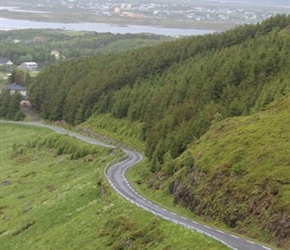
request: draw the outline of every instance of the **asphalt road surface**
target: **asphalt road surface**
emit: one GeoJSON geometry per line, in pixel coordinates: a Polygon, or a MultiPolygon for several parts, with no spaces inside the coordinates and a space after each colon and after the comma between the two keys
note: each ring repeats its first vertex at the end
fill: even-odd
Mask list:
{"type": "MultiPolygon", "coordinates": [[[[201,224],[190,220],[182,216],[176,214],[157,205],[146,199],[136,192],[129,183],[126,177],[125,173],[127,169],[136,164],[143,159],[141,154],[129,150],[123,149],[127,156],[119,163],[117,159],[107,166],[105,170],[105,175],[109,182],[116,192],[130,202],[147,211],[157,216],[206,235],[222,243],[231,249],[240,250],[271,250],[271,248],[265,247],[249,240],[243,239],[237,236],[201,224]]],[[[114,146],[100,142],[91,138],[69,131],[59,127],[43,124],[39,122],[16,122],[0,121],[4,122],[45,127],[51,129],[60,134],[66,134],[89,143],[101,146],[114,148],[114,146]]]]}
{"type": "Polygon", "coordinates": [[[184,217],[180,216],[157,205],[146,199],[136,192],[129,183],[127,179],[125,174],[127,169],[142,160],[142,155],[136,152],[134,152],[127,150],[123,151],[128,155],[127,159],[119,163],[114,164],[106,173],[107,178],[114,189],[118,193],[126,199],[132,203],[152,213],[157,216],[201,233],[206,235],[222,243],[227,246],[231,249],[242,250],[260,250],[271,249],[248,240],[243,239],[235,235],[229,234],[224,232],[190,220],[184,217]]]}

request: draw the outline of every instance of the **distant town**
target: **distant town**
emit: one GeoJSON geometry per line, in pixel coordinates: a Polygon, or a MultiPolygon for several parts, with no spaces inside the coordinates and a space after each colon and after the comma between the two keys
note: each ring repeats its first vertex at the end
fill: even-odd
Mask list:
{"type": "Polygon", "coordinates": [[[177,2],[172,0],[162,1],[147,0],[139,1],[124,2],[117,0],[113,0],[105,1],[101,0],[97,1],[87,0],[32,0],[25,3],[21,3],[17,0],[2,0],[1,13],[2,17],[9,17],[14,14],[11,18],[15,18],[15,13],[24,19],[33,18],[37,20],[51,16],[51,20],[68,21],[68,15],[71,15],[75,22],[83,21],[100,22],[107,22],[123,24],[142,24],[153,25],[160,24],[161,26],[180,27],[190,24],[200,25],[201,24],[225,23],[234,26],[238,24],[256,23],[280,13],[290,13],[290,6],[274,5],[271,1],[257,2],[238,1],[230,0],[226,2],[220,1],[181,0],[177,2]],[[65,16],[66,20],[62,20],[65,16]]]}
{"type": "MultiPolygon", "coordinates": [[[[287,11],[281,7],[272,8],[266,5],[262,8],[255,8],[254,5],[228,4],[228,8],[225,4],[202,1],[189,2],[191,1],[182,1],[178,3],[164,3],[148,2],[120,3],[120,1],[88,1],[66,0],[49,1],[51,6],[60,5],[69,9],[79,9],[88,10],[92,13],[107,16],[112,16],[116,15],[126,17],[136,18],[161,19],[170,19],[187,21],[192,20],[198,22],[205,22],[203,21],[211,22],[228,21],[236,23],[255,23],[282,12],[287,11]]],[[[39,4],[39,7],[46,7],[43,5],[39,4]]]]}

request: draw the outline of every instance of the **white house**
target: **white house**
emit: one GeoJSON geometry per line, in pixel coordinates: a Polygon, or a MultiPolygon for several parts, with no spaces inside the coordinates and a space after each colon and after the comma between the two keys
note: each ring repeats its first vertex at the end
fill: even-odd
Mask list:
{"type": "Polygon", "coordinates": [[[61,58],[60,57],[60,52],[56,50],[52,50],[51,52],[51,56],[52,55],[57,59],[61,58]]]}
{"type": "Polygon", "coordinates": [[[38,64],[34,62],[23,62],[19,67],[22,69],[32,71],[36,71],[38,67],[38,64]]]}

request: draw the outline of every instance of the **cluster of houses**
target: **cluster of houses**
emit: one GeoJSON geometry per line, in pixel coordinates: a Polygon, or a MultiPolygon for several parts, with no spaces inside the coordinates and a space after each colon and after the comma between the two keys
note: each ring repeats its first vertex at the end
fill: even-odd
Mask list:
{"type": "MultiPolygon", "coordinates": [[[[31,103],[29,100],[29,98],[26,90],[25,87],[17,83],[10,83],[12,84],[7,84],[3,86],[0,89],[0,93],[6,91],[7,91],[12,95],[16,93],[20,94],[22,98],[21,99],[20,106],[25,107],[31,107],[31,103]]],[[[23,62],[17,67],[20,69],[26,71],[34,72],[39,70],[38,68],[38,64],[35,62],[23,62]]],[[[14,65],[14,63],[8,58],[4,57],[0,57],[0,67],[7,69],[11,69],[14,65]]],[[[60,57],[60,52],[56,50],[54,50],[50,53],[57,59],[61,58],[60,57]]],[[[33,37],[33,42],[44,42],[44,38],[42,37],[35,37],[34,39],[33,37]]],[[[15,43],[21,42],[18,40],[14,40],[15,43]]]]}
{"type": "MultiPolygon", "coordinates": [[[[20,93],[20,94],[22,98],[20,105],[24,107],[31,107],[31,104],[28,97],[26,89],[23,86],[16,83],[11,83],[13,84],[7,84],[3,86],[2,87],[2,92],[5,91],[9,91],[12,96],[15,93],[20,93]]],[[[35,71],[39,68],[38,67],[37,63],[33,62],[24,62],[18,67],[21,69],[31,71],[35,71]]],[[[4,57],[1,57],[0,60],[0,66],[3,66],[10,67],[14,65],[12,61],[4,57]]]]}
{"type": "MultiPolygon", "coordinates": [[[[23,86],[16,83],[11,83],[13,84],[9,84],[2,86],[2,92],[5,91],[9,91],[12,96],[15,93],[20,93],[22,99],[20,103],[21,106],[24,107],[31,107],[31,103],[29,100],[26,89],[23,86]]],[[[23,70],[33,71],[37,71],[38,69],[38,64],[34,62],[22,62],[18,67],[23,70]]],[[[9,68],[13,66],[14,65],[12,61],[4,57],[1,57],[0,60],[0,66],[5,66],[9,68]]]]}
{"type": "MultiPolygon", "coordinates": [[[[20,70],[21,69],[31,71],[37,71],[38,69],[38,64],[35,62],[24,62],[19,65],[20,70]]],[[[0,60],[0,66],[5,66],[10,67],[14,65],[12,61],[7,58],[3,57],[1,57],[0,60]]]]}
{"type": "MultiPolygon", "coordinates": [[[[20,93],[20,94],[22,98],[20,105],[23,107],[31,107],[31,103],[29,100],[26,89],[21,85],[17,83],[12,83],[10,84],[4,85],[0,91],[1,92],[5,91],[9,91],[12,96],[15,93],[20,93]]],[[[22,62],[18,67],[19,69],[32,72],[34,71],[38,71],[38,64],[35,62],[22,62]]],[[[5,67],[9,69],[15,64],[12,61],[5,57],[0,57],[0,67],[5,67]]],[[[55,59],[59,59],[60,55],[60,54],[57,50],[53,50],[52,52],[51,50],[51,54],[57,58],[55,59]]]]}

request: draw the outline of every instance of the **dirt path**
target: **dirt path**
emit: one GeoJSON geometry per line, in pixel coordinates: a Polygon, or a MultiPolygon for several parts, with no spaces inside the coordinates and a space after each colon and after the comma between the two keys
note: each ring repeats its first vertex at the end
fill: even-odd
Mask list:
{"type": "Polygon", "coordinates": [[[40,122],[41,120],[41,118],[30,110],[29,108],[21,107],[21,111],[26,115],[30,117],[33,122],[40,122]]]}

